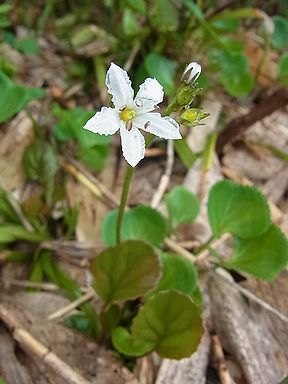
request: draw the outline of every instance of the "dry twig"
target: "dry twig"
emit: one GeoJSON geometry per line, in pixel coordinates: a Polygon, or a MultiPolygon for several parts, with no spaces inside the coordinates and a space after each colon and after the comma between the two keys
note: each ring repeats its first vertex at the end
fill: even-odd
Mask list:
{"type": "Polygon", "coordinates": [[[95,297],[95,291],[90,289],[89,291],[85,293],[85,294],[74,301],[56,311],[48,316],[48,319],[51,320],[55,320],[60,318],[66,315],[71,312],[82,304],[90,300],[94,297],[95,297]]]}
{"type": "Polygon", "coordinates": [[[212,346],[216,363],[216,365],[221,384],[233,384],[234,382],[230,375],[226,365],[224,353],[221,344],[220,340],[218,335],[212,335],[212,346]]]}
{"type": "Polygon", "coordinates": [[[26,230],[31,233],[34,232],[34,229],[30,222],[29,222],[25,216],[19,203],[14,197],[1,182],[0,186],[5,192],[8,200],[18,217],[21,223],[26,230]]]}
{"type": "Polygon", "coordinates": [[[18,323],[11,312],[5,308],[1,303],[0,306],[0,318],[11,331],[14,339],[18,342],[22,349],[28,353],[40,359],[47,367],[51,369],[55,372],[62,378],[65,383],[70,384],[91,384],[87,380],[56,355],[52,352],[44,345],[40,342],[32,335],[27,331],[18,326],[18,323]]]}

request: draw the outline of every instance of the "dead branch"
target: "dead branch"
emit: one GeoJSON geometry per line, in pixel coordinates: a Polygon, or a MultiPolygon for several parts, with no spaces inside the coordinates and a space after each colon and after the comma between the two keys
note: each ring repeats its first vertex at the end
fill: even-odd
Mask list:
{"type": "Polygon", "coordinates": [[[233,142],[239,135],[244,133],[249,127],[258,121],[270,115],[277,110],[283,108],[288,102],[288,91],[284,88],[278,88],[271,94],[263,98],[259,103],[252,107],[250,111],[246,114],[242,116],[236,118],[229,122],[227,126],[220,133],[217,141],[216,150],[217,153],[220,157],[222,155],[224,147],[227,143],[233,142]]]}

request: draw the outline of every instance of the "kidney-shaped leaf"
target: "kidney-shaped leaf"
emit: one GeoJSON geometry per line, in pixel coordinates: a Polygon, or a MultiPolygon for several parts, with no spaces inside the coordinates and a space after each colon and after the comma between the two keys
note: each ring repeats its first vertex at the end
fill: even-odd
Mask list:
{"type": "Polygon", "coordinates": [[[124,327],[117,327],[112,332],[112,341],[116,349],[120,352],[128,356],[140,356],[154,350],[161,356],[166,358],[179,359],[190,356],[197,348],[199,344],[203,330],[202,322],[199,309],[189,296],[176,290],[161,291],[146,301],[144,305],[139,311],[133,322],[130,334],[124,327]]]}
{"type": "Polygon", "coordinates": [[[233,257],[228,261],[228,265],[234,269],[248,273],[258,278],[266,280],[273,280],[277,275],[288,263],[288,243],[286,238],[279,228],[272,224],[268,230],[265,233],[258,237],[249,239],[237,239],[233,257]]]}
{"type": "MultiPolygon", "coordinates": [[[[146,241],[146,242],[155,246],[159,246],[164,240],[166,233],[166,225],[163,216],[156,210],[148,206],[137,206],[124,213],[121,231],[121,240],[136,239],[140,239],[146,241]]],[[[106,245],[116,245],[116,226],[118,211],[116,210],[111,212],[106,216],[102,226],[102,233],[103,239],[106,245]]]]}
{"type": "Polygon", "coordinates": [[[145,294],[157,284],[161,276],[161,266],[160,259],[151,246],[141,241],[129,240],[115,247],[109,247],[101,253],[92,261],[91,268],[93,278],[93,286],[96,292],[106,303],[110,303],[125,300],[133,299],[145,294]]]}
{"type": "Polygon", "coordinates": [[[183,223],[192,222],[197,216],[199,212],[199,202],[195,195],[191,192],[185,188],[181,186],[177,186],[170,191],[165,197],[165,201],[168,209],[169,217],[172,229],[183,223]]]}
{"type": "Polygon", "coordinates": [[[198,280],[197,271],[193,264],[188,260],[182,256],[175,254],[165,253],[161,253],[161,258],[163,266],[161,279],[159,283],[153,292],[159,292],[164,290],[168,290],[175,289],[187,294],[193,297],[193,294],[197,288],[197,282],[198,280]]]}
{"type": "Polygon", "coordinates": [[[239,185],[229,180],[224,180],[215,184],[210,191],[208,201],[208,215],[210,224],[214,235],[218,237],[224,233],[229,232],[240,237],[246,238],[258,236],[266,231],[271,223],[269,208],[265,198],[259,191],[252,187],[239,185]]]}

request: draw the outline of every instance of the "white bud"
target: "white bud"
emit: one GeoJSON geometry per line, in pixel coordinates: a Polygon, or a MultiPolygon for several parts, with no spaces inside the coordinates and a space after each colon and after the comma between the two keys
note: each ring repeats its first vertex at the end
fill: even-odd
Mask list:
{"type": "Polygon", "coordinates": [[[195,62],[191,62],[185,69],[182,76],[182,81],[183,81],[188,84],[192,84],[191,85],[197,80],[201,73],[201,65],[195,62]]]}

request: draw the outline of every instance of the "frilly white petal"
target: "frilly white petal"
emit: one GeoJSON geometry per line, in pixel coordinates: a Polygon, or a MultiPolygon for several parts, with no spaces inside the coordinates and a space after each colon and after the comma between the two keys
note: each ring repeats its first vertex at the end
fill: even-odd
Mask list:
{"type": "Polygon", "coordinates": [[[94,133],[105,135],[111,135],[115,133],[119,129],[120,125],[120,121],[119,114],[117,110],[113,108],[102,107],[101,110],[88,120],[84,127],[86,129],[94,133]]]}
{"type": "Polygon", "coordinates": [[[181,135],[179,131],[179,124],[175,120],[170,117],[163,117],[158,113],[146,113],[142,115],[136,116],[134,120],[134,124],[138,127],[159,137],[166,139],[181,139],[181,135]]]}
{"type": "Polygon", "coordinates": [[[191,62],[185,69],[183,73],[182,80],[186,82],[188,84],[192,84],[197,80],[201,73],[201,65],[196,62],[191,62]]]}
{"type": "Polygon", "coordinates": [[[138,164],[140,160],[144,158],[145,154],[145,140],[143,136],[140,132],[136,127],[132,127],[132,129],[128,131],[123,123],[120,128],[121,142],[122,146],[122,150],[124,157],[129,164],[134,167],[138,164]]]}
{"type": "Polygon", "coordinates": [[[123,108],[123,107],[131,104],[133,100],[134,92],[131,85],[131,82],[127,73],[127,72],[112,62],[106,74],[106,84],[108,91],[112,96],[112,101],[115,107],[119,109],[123,108]]]}
{"type": "Polygon", "coordinates": [[[140,85],[138,93],[136,95],[134,102],[138,109],[138,113],[143,113],[152,111],[156,108],[157,104],[162,103],[164,95],[163,88],[159,82],[155,79],[151,78],[147,78],[144,83],[140,85]]]}

